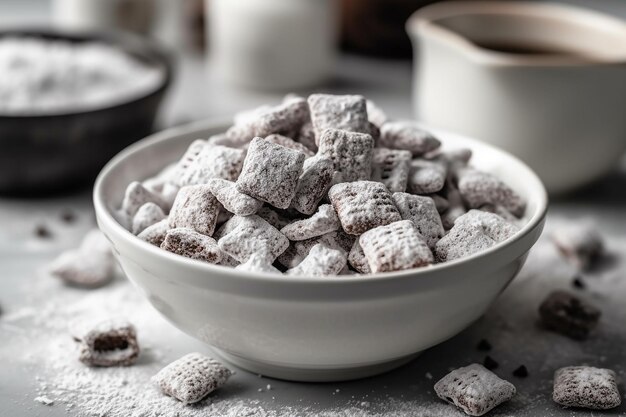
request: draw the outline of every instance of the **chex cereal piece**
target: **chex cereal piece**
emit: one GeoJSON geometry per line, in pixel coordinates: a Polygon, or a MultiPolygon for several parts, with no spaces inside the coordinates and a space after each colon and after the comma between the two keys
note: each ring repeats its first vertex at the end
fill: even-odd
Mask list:
{"type": "Polygon", "coordinates": [[[409,163],[412,157],[411,152],[400,150],[394,150],[386,148],[374,148],[372,159],[372,169],[371,180],[381,182],[392,192],[405,192],[410,168],[409,163]]]}
{"type": "Polygon", "coordinates": [[[358,239],[356,239],[348,255],[348,261],[351,266],[359,272],[365,274],[371,273],[371,269],[369,263],[361,246],[358,239]]]}
{"type": "Polygon", "coordinates": [[[301,241],[292,241],[289,246],[277,259],[279,263],[287,268],[292,268],[296,266],[306,258],[314,245],[318,244],[322,244],[328,248],[338,250],[347,255],[355,241],[354,236],[348,235],[341,230],[337,230],[321,236],[301,241]]]}
{"type": "Polygon", "coordinates": [[[178,185],[182,186],[204,184],[213,178],[220,178],[233,181],[237,179],[242,168],[245,155],[245,150],[218,145],[212,145],[206,144],[196,157],[194,161],[190,163],[188,167],[181,175],[179,179],[178,185]]]}
{"type": "Polygon", "coordinates": [[[443,236],[445,232],[438,212],[435,203],[432,198],[424,196],[414,195],[406,193],[394,193],[392,197],[403,220],[409,220],[413,222],[417,228],[418,232],[422,235],[431,249],[435,246],[436,242],[443,236]]]}
{"type": "Polygon", "coordinates": [[[344,181],[349,182],[369,179],[371,174],[374,143],[373,137],[366,133],[357,133],[344,130],[331,129],[327,129],[320,134],[318,155],[332,160],[336,170],[342,173],[344,181]]]}
{"type": "Polygon", "coordinates": [[[468,366],[459,368],[449,373],[435,384],[434,389],[439,398],[458,407],[467,414],[473,416],[479,416],[483,415],[500,404],[509,400],[516,394],[516,389],[514,385],[507,381],[500,378],[496,375],[479,364],[474,363],[468,366]]]}
{"type": "Polygon", "coordinates": [[[95,229],[86,234],[79,248],[66,251],[59,255],[56,259],[52,261],[48,267],[48,272],[53,276],[60,279],[65,283],[72,286],[87,288],[96,288],[104,285],[108,283],[114,278],[115,268],[115,261],[111,249],[110,244],[104,235],[99,230],[95,229]]]}
{"type": "Polygon", "coordinates": [[[435,245],[435,254],[438,262],[443,262],[461,258],[482,251],[491,247],[498,243],[503,241],[514,235],[519,229],[514,225],[508,222],[501,217],[493,213],[484,212],[477,210],[470,210],[469,212],[457,218],[454,225],[448,234],[441,238],[435,245]]]}
{"type": "Polygon", "coordinates": [[[242,171],[237,181],[237,190],[279,208],[284,209],[288,208],[294,196],[305,157],[303,153],[274,144],[259,137],[252,140],[244,164],[242,171]]]}
{"type": "Polygon", "coordinates": [[[367,100],[366,105],[367,113],[369,122],[373,124],[379,128],[385,123],[389,120],[385,112],[371,100],[367,100]]]}
{"type": "Polygon", "coordinates": [[[213,234],[217,220],[219,209],[219,203],[207,185],[194,185],[181,188],[172,207],[169,217],[169,222],[170,228],[190,228],[198,232],[209,236],[213,234]]]}
{"type": "Polygon", "coordinates": [[[308,99],[311,121],[316,133],[317,143],[319,144],[322,133],[327,129],[331,128],[354,132],[369,133],[369,125],[366,101],[364,97],[359,95],[345,95],[311,94],[308,99]]]}
{"type": "Polygon", "coordinates": [[[553,400],[560,405],[568,407],[578,407],[599,410],[605,410],[617,407],[621,404],[621,397],[618,389],[615,371],[608,369],[585,366],[571,366],[558,369],[554,375],[553,400]]]}
{"type": "Polygon", "coordinates": [[[410,172],[408,178],[408,191],[415,194],[429,194],[438,192],[444,188],[447,175],[447,170],[446,165],[441,163],[419,158],[410,161],[410,172]]]}
{"type": "Polygon", "coordinates": [[[283,146],[287,148],[302,152],[308,157],[314,156],[312,155],[316,154],[307,147],[301,143],[297,142],[290,138],[286,136],[278,134],[273,134],[266,137],[265,136],[265,140],[275,144],[283,146]]]}
{"type": "Polygon", "coordinates": [[[263,204],[263,202],[238,191],[234,182],[218,178],[207,181],[207,186],[216,198],[224,207],[229,212],[241,216],[246,216],[254,214],[260,209],[263,204]]]}
{"type": "Polygon", "coordinates": [[[516,192],[502,181],[488,173],[469,168],[466,168],[459,171],[458,176],[458,189],[467,205],[471,208],[478,208],[486,204],[499,205],[505,208],[518,217],[523,216],[525,209],[525,202],[516,192]]]}
{"type": "Polygon", "coordinates": [[[309,121],[304,123],[300,129],[298,133],[297,141],[305,146],[313,152],[317,152],[318,148],[316,141],[315,131],[311,122],[309,121]]]}
{"type": "Polygon", "coordinates": [[[272,263],[264,252],[257,252],[259,253],[254,253],[249,257],[247,261],[236,266],[235,265],[235,269],[243,271],[252,272],[262,272],[282,274],[280,271],[272,265],[272,263]]]}
{"type": "Polygon", "coordinates": [[[170,230],[169,222],[170,221],[166,218],[146,228],[140,233],[136,236],[141,239],[153,245],[160,247],[166,235],[168,230],[170,230]]]}
{"type": "Polygon", "coordinates": [[[345,253],[339,250],[329,248],[322,244],[316,244],[311,249],[307,257],[299,264],[295,267],[286,271],[286,275],[313,276],[319,276],[338,275],[341,270],[346,266],[346,258],[345,253]]]}
{"type": "Polygon", "coordinates": [[[325,204],[320,206],[317,212],[312,217],[305,219],[296,221],[289,224],[282,228],[281,231],[289,240],[296,241],[304,240],[323,235],[338,229],[342,226],[333,207],[329,204],[325,204]]]}
{"type": "Polygon", "coordinates": [[[452,181],[447,181],[445,188],[445,194],[449,207],[441,216],[444,229],[449,230],[454,226],[456,219],[466,213],[467,211],[460,193],[452,181]]]}
{"type": "Polygon", "coordinates": [[[349,234],[359,235],[370,229],[395,222],[402,219],[395,205],[391,194],[383,184],[370,181],[357,181],[338,184],[331,187],[328,194],[331,202],[337,213],[344,231],[349,234]]]}
{"type": "Polygon", "coordinates": [[[129,366],[135,363],[139,355],[140,351],[134,326],[126,322],[110,321],[106,321],[98,324],[79,338],[80,344],[80,353],[79,360],[89,366],[109,367],[114,366],[129,366]]]}
{"type": "Polygon", "coordinates": [[[199,260],[214,264],[220,262],[222,258],[222,254],[215,239],[195,231],[189,228],[173,228],[167,232],[165,238],[160,247],[165,250],[191,259],[199,260]]]}
{"type": "Polygon", "coordinates": [[[370,122],[368,124],[369,130],[368,128],[368,133],[371,135],[373,139],[375,144],[377,143],[380,137],[380,129],[374,124],[370,122]]]}
{"type": "Polygon", "coordinates": [[[207,141],[202,139],[195,139],[189,146],[181,158],[176,164],[172,176],[172,180],[176,182],[180,187],[179,179],[185,174],[191,164],[195,161],[198,155],[207,145],[207,141]]]}
{"type": "Polygon", "coordinates": [[[228,232],[219,239],[218,243],[220,248],[239,262],[246,262],[252,254],[259,252],[265,252],[269,261],[273,262],[289,245],[289,241],[282,233],[260,217],[255,215],[245,217],[235,216],[222,227],[228,232]]]}
{"type": "Polygon", "coordinates": [[[203,399],[209,394],[225,384],[233,373],[219,362],[211,358],[205,356],[199,353],[190,353],[171,363],[159,371],[156,375],[152,377],[152,382],[156,384],[162,391],[165,394],[173,397],[185,404],[192,404],[198,402],[203,399]]]}
{"type": "Polygon", "coordinates": [[[393,121],[385,123],[381,127],[381,134],[378,144],[381,146],[393,149],[401,149],[410,151],[415,156],[420,156],[437,149],[441,145],[440,141],[422,128],[416,123],[412,121],[393,121]]]}
{"type": "Polygon", "coordinates": [[[291,219],[288,218],[279,213],[275,210],[265,205],[258,210],[257,215],[262,218],[275,228],[279,230],[291,222],[291,219]]]}
{"type": "Polygon", "coordinates": [[[596,223],[589,219],[580,219],[569,223],[556,228],[551,235],[552,240],[561,253],[572,263],[581,269],[587,269],[593,265],[595,261],[601,257],[604,252],[604,242],[596,223]]]}
{"type": "Polygon", "coordinates": [[[315,211],[319,203],[324,197],[330,187],[334,177],[334,164],[330,159],[316,156],[306,160],[303,166],[303,172],[299,179],[295,195],[291,203],[291,207],[304,214],[310,215],[315,211]]]}
{"type": "Polygon", "coordinates": [[[372,273],[398,271],[428,265],[434,262],[433,256],[425,240],[420,234],[412,220],[402,220],[386,225],[377,227],[367,231],[360,236],[359,242],[368,261],[372,273]]]}
{"type": "Polygon", "coordinates": [[[306,100],[302,99],[290,99],[276,106],[261,108],[249,113],[244,117],[240,116],[235,121],[235,125],[226,131],[226,135],[231,139],[236,142],[242,143],[249,142],[255,137],[265,137],[271,134],[281,134],[289,136],[298,132],[300,128],[308,119],[309,114],[306,100]]]}
{"type": "Polygon", "coordinates": [[[222,260],[217,264],[219,265],[231,267],[233,268],[238,266],[242,264],[241,263],[229,255],[225,253],[222,253],[222,260]]]}
{"type": "Polygon", "coordinates": [[[580,340],[586,339],[592,330],[596,327],[601,315],[601,311],[574,295],[564,291],[553,291],[541,304],[539,310],[540,317],[543,325],[548,329],[565,335],[573,339],[580,340]]]}
{"type": "Polygon", "coordinates": [[[141,206],[135,215],[133,219],[131,232],[136,235],[137,235],[148,227],[164,219],[166,216],[162,209],[157,205],[151,202],[148,202],[141,206]]]}
{"type": "Polygon", "coordinates": [[[141,206],[151,201],[166,211],[169,205],[157,194],[144,187],[140,182],[135,181],[130,183],[126,189],[123,201],[119,212],[120,216],[119,221],[128,229],[131,227],[133,218],[141,206]]]}

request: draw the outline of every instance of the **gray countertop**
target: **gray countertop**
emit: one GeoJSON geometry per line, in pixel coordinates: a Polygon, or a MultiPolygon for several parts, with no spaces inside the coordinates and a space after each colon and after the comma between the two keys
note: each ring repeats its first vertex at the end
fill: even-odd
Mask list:
{"type": "MultiPolygon", "coordinates": [[[[626,163],[609,177],[580,192],[552,202],[548,218],[548,230],[571,218],[594,217],[606,240],[613,259],[601,270],[585,275],[586,289],[577,291],[570,286],[575,272],[556,252],[546,237],[539,242],[521,273],[483,318],[454,338],[425,352],[409,365],[380,376],[346,383],[304,384],[267,379],[239,370],[225,389],[193,410],[199,415],[293,416],[297,415],[358,416],[430,416],[461,415],[435,397],[431,385],[449,369],[484,359],[485,353],[475,349],[479,340],[485,338],[494,346],[489,354],[501,364],[495,372],[517,385],[518,393],[514,400],[494,411],[492,415],[523,416],[591,416],[599,413],[582,410],[564,410],[550,401],[552,372],[558,367],[584,363],[612,368],[623,378],[626,372],[626,353],[623,348],[626,341],[626,310],[623,305],[626,294],[626,168],[626,163]],[[603,308],[603,317],[597,332],[586,342],[576,342],[541,329],[536,323],[538,306],[543,296],[553,288],[569,288],[603,308]],[[514,378],[510,372],[522,363],[528,367],[530,375],[524,379],[514,378]]],[[[77,194],[52,198],[23,200],[0,197],[0,413],[2,417],[85,415],[116,415],[112,412],[95,411],[74,398],[71,407],[56,388],[58,376],[45,358],[59,362],[50,343],[58,337],[56,329],[41,321],[41,311],[46,311],[59,322],[73,315],[88,314],[90,309],[104,311],[113,298],[130,297],[138,321],[140,339],[147,344],[149,353],[138,370],[127,369],[123,372],[150,372],[185,353],[206,348],[170,325],[121,277],[111,286],[89,292],[66,288],[45,274],[42,268],[61,251],[76,246],[85,232],[95,225],[88,190],[77,194]],[[38,239],[32,231],[37,224],[44,224],[53,232],[50,239],[38,239]],[[61,212],[70,208],[77,216],[75,223],[67,224],[61,220],[61,212]],[[33,400],[42,393],[55,400],[55,405],[45,406],[33,400]],[[85,300],[93,300],[93,306],[85,307],[85,300]]],[[[236,90],[221,85],[205,67],[203,57],[183,56],[179,68],[179,76],[164,108],[161,119],[164,126],[207,117],[230,115],[235,111],[278,99],[281,95],[236,90]]],[[[340,59],[335,80],[324,89],[333,92],[359,92],[372,99],[396,117],[411,117],[410,63],[344,56],[340,59]]],[[[599,1],[590,6],[614,10],[626,16],[626,7],[619,1],[599,1]]],[[[0,23],[5,22],[7,5],[43,3],[30,1],[0,3],[0,23]]],[[[626,415],[625,405],[606,414],[626,415]]],[[[66,361],[73,364],[75,352],[68,351],[66,361]]],[[[152,414],[131,413],[126,415],[159,415],[155,409],[152,414]]]]}

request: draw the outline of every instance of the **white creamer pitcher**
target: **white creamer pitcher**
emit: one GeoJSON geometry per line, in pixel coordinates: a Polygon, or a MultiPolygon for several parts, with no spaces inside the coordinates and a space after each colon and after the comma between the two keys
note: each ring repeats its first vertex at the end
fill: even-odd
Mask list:
{"type": "Polygon", "coordinates": [[[445,2],[426,7],[415,13],[406,24],[415,48],[414,101],[418,118],[429,124],[475,137],[503,148],[522,158],[538,172],[551,193],[563,193],[600,177],[614,167],[626,149],[626,23],[612,17],[572,6],[519,2],[445,2]]]}

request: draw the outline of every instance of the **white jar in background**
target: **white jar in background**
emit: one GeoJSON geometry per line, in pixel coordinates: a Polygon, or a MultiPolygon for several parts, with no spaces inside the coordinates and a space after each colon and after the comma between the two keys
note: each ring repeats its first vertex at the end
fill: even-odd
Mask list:
{"type": "Polygon", "coordinates": [[[210,59],[211,64],[222,78],[230,83],[249,88],[279,90],[286,90],[315,85],[325,80],[333,71],[337,45],[339,2],[335,0],[206,0],[206,10],[209,17],[207,31],[210,59]]]}

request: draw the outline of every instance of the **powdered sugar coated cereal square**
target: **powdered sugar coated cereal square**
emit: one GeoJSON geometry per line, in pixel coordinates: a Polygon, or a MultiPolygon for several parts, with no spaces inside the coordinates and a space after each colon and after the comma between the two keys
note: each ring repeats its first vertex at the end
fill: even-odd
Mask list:
{"type": "Polygon", "coordinates": [[[194,185],[181,188],[176,198],[169,215],[169,222],[170,228],[190,228],[200,233],[210,236],[213,234],[219,212],[219,203],[207,185],[194,185]]]}
{"type": "Polygon", "coordinates": [[[215,239],[188,228],[175,228],[168,231],[160,247],[165,250],[188,258],[215,264],[220,262],[222,258],[222,254],[215,239]]]}
{"type": "Polygon", "coordinates": [[[289,240],[296,241],[309,239],[318,236],[337,230],[341,227],[338,217],[333,207],[327,203],[319,207],[317,212],[312,217],[292,222],[281,229],[281,231],[289,240]]]}
{"type": "Polygon", "coordinates": [[[119,214],[119,219],[123,226],[129,229],[132,227],[132,220],[140,207],[149,202],[155,203],[164,210],[167,210],[169,205],[156,193],[153,192],[144,187],[140,182],[135,181],[130,183],[126,189],[119,214]]]}
{"type": "Polygon", "coordinates": [[[190,404],[198,402],[212,392],[225,384],[233,373],[219,362],[211,358],[205,356],[199,353],[190,353],[171,363],[157,373],[152,380],[162,391],[165,394],[173,397],[185,404],[190,404]]]}
{"type": "Polygon", "coordinates": [[[321,135],[319,142],[319,146],[318,155],[332,160],[334,164],[335,170],[341,172],[344,181],[348,182],[362,180],[369,180],[371,175],[374,141],[370,134],[362,133],[357,133],[344,130],[330,129],[326,129],[321,135]]]}
{"type": "Polygon", "coordinates": [[[303,259],[307,257],[312,247],[317,244],[321,244],[331,249],[338,250],[345,254],[349,252],[354,242],[354,237],[345,233],[341,229],[326,234],[302,241],[292,241],[289,246],[277,259],[279,263],[287,268],[292,268],[298,265],[303,259]]]}
{"type": "Polygon", "coordinates": [[[242,168],[245,155],[245,150],[218,145],[211,145],[207,144],[202,149],[181,176],[179,182],[180,186],[204,184],[213,178],[220,178],[233,181],[237,179],[242,168]]]}
{"type": "Polygon", "coordinates": [[[324,131],[329,128],[338,129],[354,132],[369,133],[369,122],[367,112],[367,106],[365,98],[359,95],[341,95],[319,94],[311,94],[308,99],[311,121],[316,134],[318,145],[321,136],[324,131]]]}
{"type": "Polygon", "coordinates": [[[252,254],[261,252],[266,254],[269,261],[273,262],[289,245],[289,241],[282,233],[260,217],[255,215],[245,217],[235,216],[222,227],[228,232],[219,239],[218,243],[220,248],[239,262],[246,262],[252,254]]]}
{"type": "Polygon", "coordinates": [[[222,179],[212,179],[206,184],[216,198],[223,206],[228,211],[236,215],[243,216],[248,216],[254,214],[260,209],[263,204],[263,202],[238,191],[234,182],[222,179]]]}
{"type": "Polygon", "coordinates": [[[412,221],[421,235],[422,235],[431,249],[435,246],[436,242],[443,236],[445,232],[438,211],[432,198],[404,193],[394,193],[393,198],[402,219],[412,221]]]}
{"type": "Polygon", "coordinates": [[[406,190],[410,167],[409,162],[412,157],[411,153],[408,151],[388,149],[389,148],[374,148],[372,160],[372,169],[371,180],[381,182],[392,192],[403,192],[406,190]]]}
{"type": "Polygon", "coordinates": [[[243,271],[252,272],[259,272],[274,273],[281,274],[281,271],[280,271],[272,265],[272,263],[265,252],[258,252],[252,254],[247,261],[236,266],[235,265],[235,269],[243,271]]]}
{"type": "Polygon", "coordinates": [[[295,194],[305,157],[303,153],[274,144],[259,137],[252,140],[240,175],[237,181],[237,187],[238,191],[282,209],[288,208],[295,194]]]}
{"type": "Polygon", "coordinates": [[[609,369],[599,368],[587,366],[571,366],[558,369],[554,375],[553,400],[560,405],[568,407],[576,407],[599,410],[605,410],[615,408],[621,404],[621,397],[618,389],[616,376],[615,372],[609,369]]]}
{"type": "Polygon", "coordinates": [[[351,266],[359,272],[364,274],[368,274],[372,272],[369,263],[361,246],[358,239],[356,239],[348,255],[348,261],[351,266]]]}
{"type": "Polygon", "coordinates": [[[409,150],[415,156],[420,156],[439,148],[441,144],[440,141],[413,121],[392,121],[382,125],[380,130],[381,132],[379,142],[379,146],[395,149],[409,150]]]}
{"type": "Polygon", "coordinates": [[[524,214],[525,206],[524,200],[510,187],[502,181],[491,174],[471,168],[464,168],[458,174],[458,189],[469,208],[478,208],[486,204],[499,205],[505,208],[519,218],[524,214]]]}
{"type": "Polygon", "coordinates": [[[287,148],[302,152],[308,157],[314,156],[312,155],[316,154],[304,145],[286,136],[278,134],[273,134],[266,137],[265,136],[265,140],[275,144],[283,146],[287,148]]]}
{"type": "Polygon", "coordinates": [[[359,242],[368,261],[372,273],[398,271],[428,265],[434,262],[433,256],[425,240],[419,233],[413,222],[408,220],[404,220],[377,227],[367,231],[360,236],[359,242]]]}
{"type": "Polygon", "coordinates": [[[476,363],[468,366],[459,368],[451,372],[445,376],[435,384],[434,389],[439,398],[455,405],[471,416],[481,416],[488,412],[500,404],[509,400],[516,394],[516,389],[514,385],[507,381],[500,378],[492,372],[488,370],[481,365],[476,363]]]}
{"type": "Polygon", "coordinates": [[[151,244],[156,246],[160,246],[165,238],[168,230],[170,230],[169,224],[169,220],[166,218],[146,228],[140,233],[136,236],[139,238],[151,244]]]}
{"type": "Polygon", "coordinates": [[[301,213],[309,215],[314,213],[319,203],[324,197],[330,187],[334,177],[334,164],[330,159],[316,156],[306,160],[303,166],[303,172],[299,179],[295,195],[291,203],[292,207],[301,213]]]}
{"type": "Polygon", "coordinates": [[[311,249],[306,258],[294,268],[287,270],[286,275],[312,276],[319,276],[338,275],[341,270],[346,266],[346,259],[345,252],[338,250],[329,248],[322,244],[316,244],[311,249]]]}
{"type": "Polygon", "coordinates": [[[151,202],[148,202],[141,206],[135,215],[133,219],[132,226],[132,233],[136,235],[140,233],[148,227],[164,219],[166,216],[161,208],[157,205],[151,202]]]}
{"type": "Polygon", "coordinates": [[[447,170],[446,165],[442,163],[419,158],[411,161],[410,164],[410,172],[408,178],[408,191],[415,194],[429,194],[441,191],[444,187],[447,176],[447,170]]]}
{"type": "Polygon", "coordinates": [[[329,198],[339,218],[344,231],[349,234],[359,235],[370,229],[395,222],[402,219],[395,205],[391,194],[383,184],[370,181],[357,181],[333,185],[329,191],[329,198]]]}

